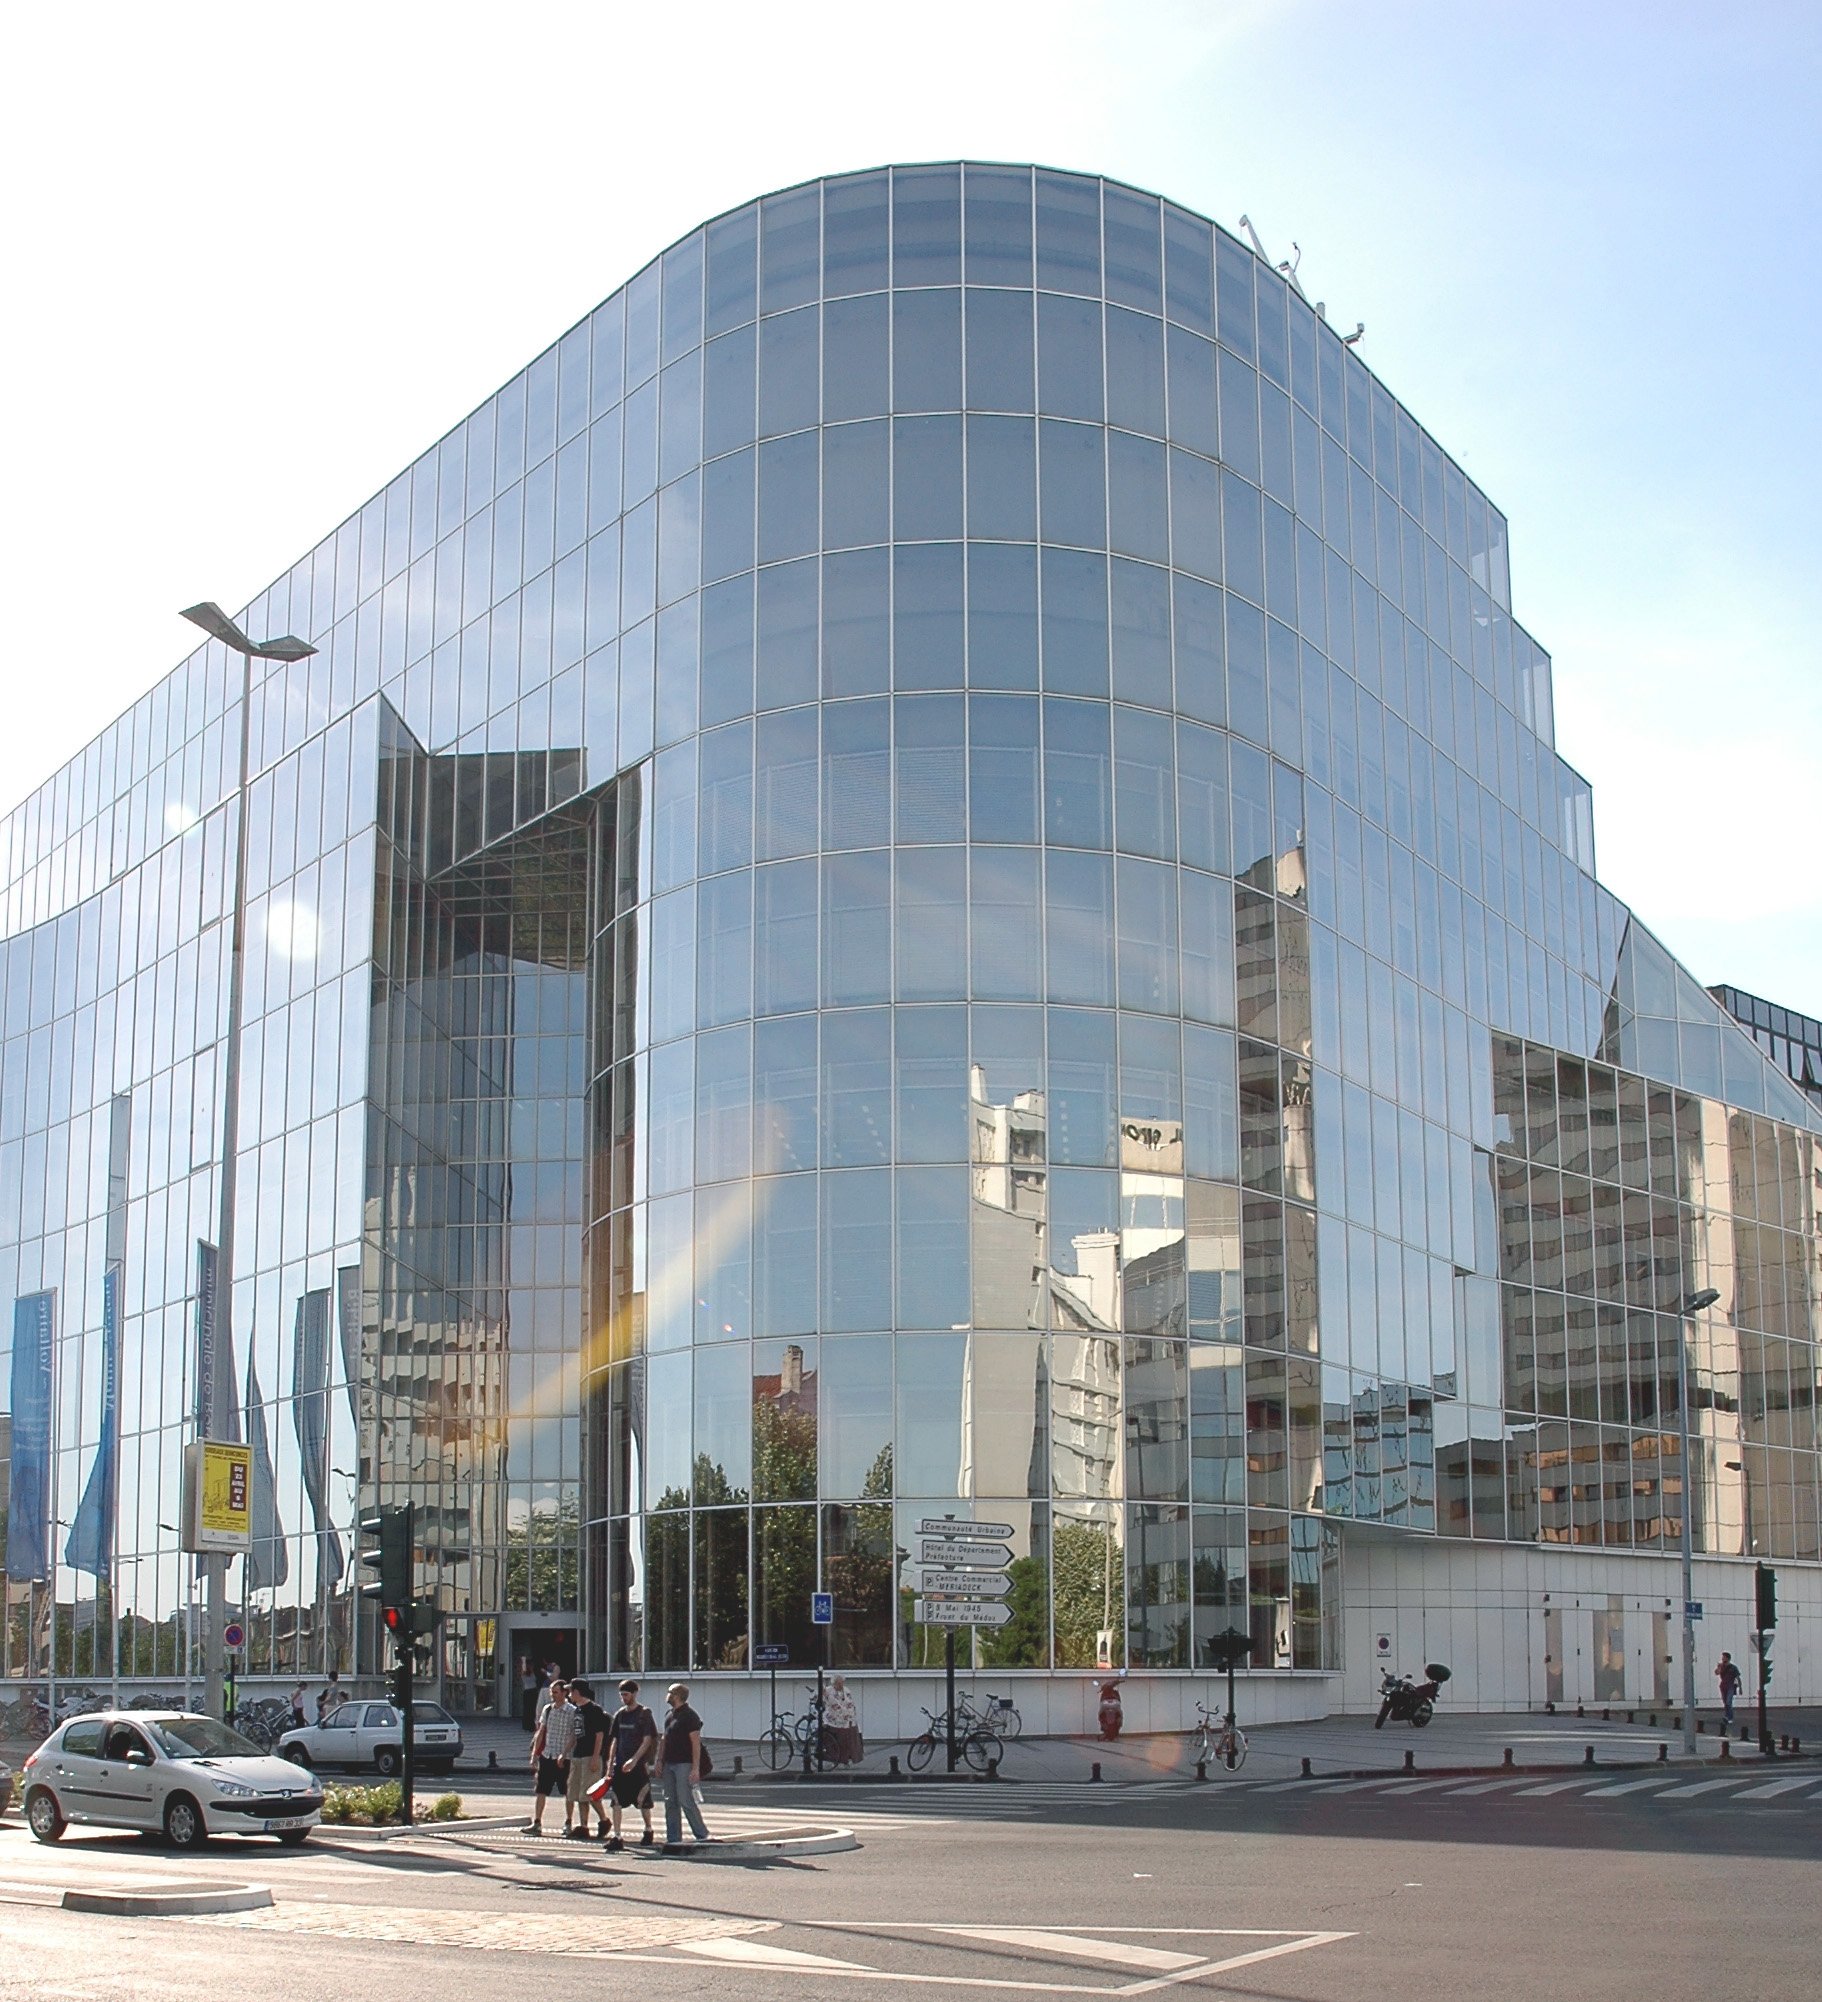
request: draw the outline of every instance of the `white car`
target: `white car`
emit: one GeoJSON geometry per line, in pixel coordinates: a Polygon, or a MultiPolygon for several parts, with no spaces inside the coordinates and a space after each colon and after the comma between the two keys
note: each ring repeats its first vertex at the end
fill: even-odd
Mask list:
{"type": "MultiPolygon", "coordinates": [[[[372,1766],[388,1778],[402,1771],[403,1733],[400,1712],[389,1701],[356,1701],[343,1702],[317,1725],[295,1728],[280,1735],[277,1750],[301,1766],[372,1766]]],[[[420,1699],[413,1702],[414,1736],[417,1769],[425,1773],[451,1770],[463,1747],[460,1725],[452,1715],[436,1702],[420,1699]]]]}
{"type": "Polygon", "coordinates": [[[315,1780],[220,1722],[190,1713],[103,1710],[60,1724],[25,1762],[23,1773],[25,1820],[39,1842],[56,1842],[70,1823],[160,1833],[177,1847],[196,1848],[218,1834],[273,1834],[287,1846],[302,1843],[321,1816],[322,1790],[315,1780]]]}

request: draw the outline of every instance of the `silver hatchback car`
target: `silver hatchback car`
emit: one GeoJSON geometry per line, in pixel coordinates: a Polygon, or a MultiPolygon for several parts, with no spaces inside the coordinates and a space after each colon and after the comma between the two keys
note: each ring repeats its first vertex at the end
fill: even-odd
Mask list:
{"type": "Polygon", "coordinates": [[[107,1710],[78,1717],[56,1728],[23,1764],[24,1815],[33,1835],[42,1842],[57,1842],[69,1823],[119,1828],[162,1835],[175,1846],[194,1849],[218,1834],[272,1834],[287,1846],[303,1842],[321,1817],[322,1789],[312,1776],[213,1719],[187,1713],[107,1710]]]}

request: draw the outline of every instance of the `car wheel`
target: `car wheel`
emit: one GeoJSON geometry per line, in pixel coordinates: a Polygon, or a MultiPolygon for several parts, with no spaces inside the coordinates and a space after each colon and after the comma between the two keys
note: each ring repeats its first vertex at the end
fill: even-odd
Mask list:
{"type": "Polygon", "coordinates": [[[390,1778],[394,1777],[401,1771],[402,1757],[400,1748],[385,1746],[377,1749],[374,1755],[375,1768],[383,1777],[390,1778]]]}
{"type": "Polygon", "coordinates": [[[61,1839],[67,1824],[56,1798],[47,1788],[38,1787],[29,1794],[26,1804],[26,1819],[34,1837],[42,1843],[54,1843],[61,1839]]]}
{"type": "Polygon", "coordinates": [[[167,1804],[164,1816],[164,1829],[167,1840],[172,1846],[183,1849],[200,1849],[208,1840],[207,1828],[201,1809],[189,1795],[181,1793],[173,1796],[167,1804]]]}
{"type": "Polygon", "coordinates": [[[300,1744],[294,1744],[284,1748],[284,1755],[295,1764],[309,1770],[312,1765],[311,1755],[307,1747],[300,1744]]]}
{"type": "Polygon", "coordinates": [[[297,1847],[303,1844],[311,1832],[308,1828],[279,1831],[277,1838],[281,1845],[289,1847],[297,1847]]]}

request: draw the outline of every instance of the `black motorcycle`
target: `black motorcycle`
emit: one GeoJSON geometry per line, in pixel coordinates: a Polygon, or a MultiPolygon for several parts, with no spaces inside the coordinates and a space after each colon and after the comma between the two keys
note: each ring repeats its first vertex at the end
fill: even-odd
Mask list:
{"type": "Polygon", "coordinates": [[[1425,1669],[1427,1680],[1418,1683],[1407,1676],[1397,1676],[1388,1671],[1382,1677],[1381,1706],[1375,1721],[1375,1729],[1380,1729],[1389,1717],[1395,1721],[1407,1721],[1415,1728],[1426,1726],[1434,1716],[1434,1704],[1442,1685],[1450,1679],[1450,1668],[1439,1663],[1429,1663],[1425,1669]]]}

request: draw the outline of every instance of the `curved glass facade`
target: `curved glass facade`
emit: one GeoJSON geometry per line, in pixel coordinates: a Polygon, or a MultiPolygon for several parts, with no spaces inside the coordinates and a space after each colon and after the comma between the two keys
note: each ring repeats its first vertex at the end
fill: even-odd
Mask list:
{"type": "MultiPolygon", "coordinates": [[[[696,231],[643,271],[248,609],[250,631],[297,631],[322,651],[258,689],[235,1372],[268,1512],[240,1581],[256,1666],[371,1665],[343,1557],[357,1501],[417,1500],[421,1583],[451,1614],[442,1668],[456,1700],[492,1703],[516,1648],[562,1644],[591,1668],[742,1670],[757,1643],[818,1659],[809,1595],[835,1594],[834,1664],[916,1670],[942,1657],[942,1593],[917,1586],[932,1518],[1010,1526],[1005,1588],[971,1646],[992,1667],[1196,1669],[1225,1628],[1250,1632],[1256,1668],[1340,1669],[1344,1523],[1456,1538],[1661,1550],[1683,1509],[1674,1353],[1691,1328],[1701,1547],[1817,1559],[1815,1110],[1594,878],[1589,790],[1553,749],[1549,660],[1511,616],[1504,519],[1285,280],[1205,219],[1111,182],[1023,168],[939,165],[849,176],[775,194],[696,231]],[[1676,1304],[1712,1283],[1723,1300],[1692,1324],[1676,1304]]],[[[5,1186],[21,1192],[0,1295],[57,1291],[56,1495],[74,1495],[96,1453],[102,1273],[122,1273],[127,1321],[118,1584],[151,1673],[181,1672],[186,1574],[166,1533],[194,1371],[195,1241],[210,1238],[236,683],[207,647],[6,823],[5,1186]]],[[[66,1569],[14,1566],[8,1673],[42,1668],[46,1603],[74,1649],[85,1632],[66,1569]]]]}

